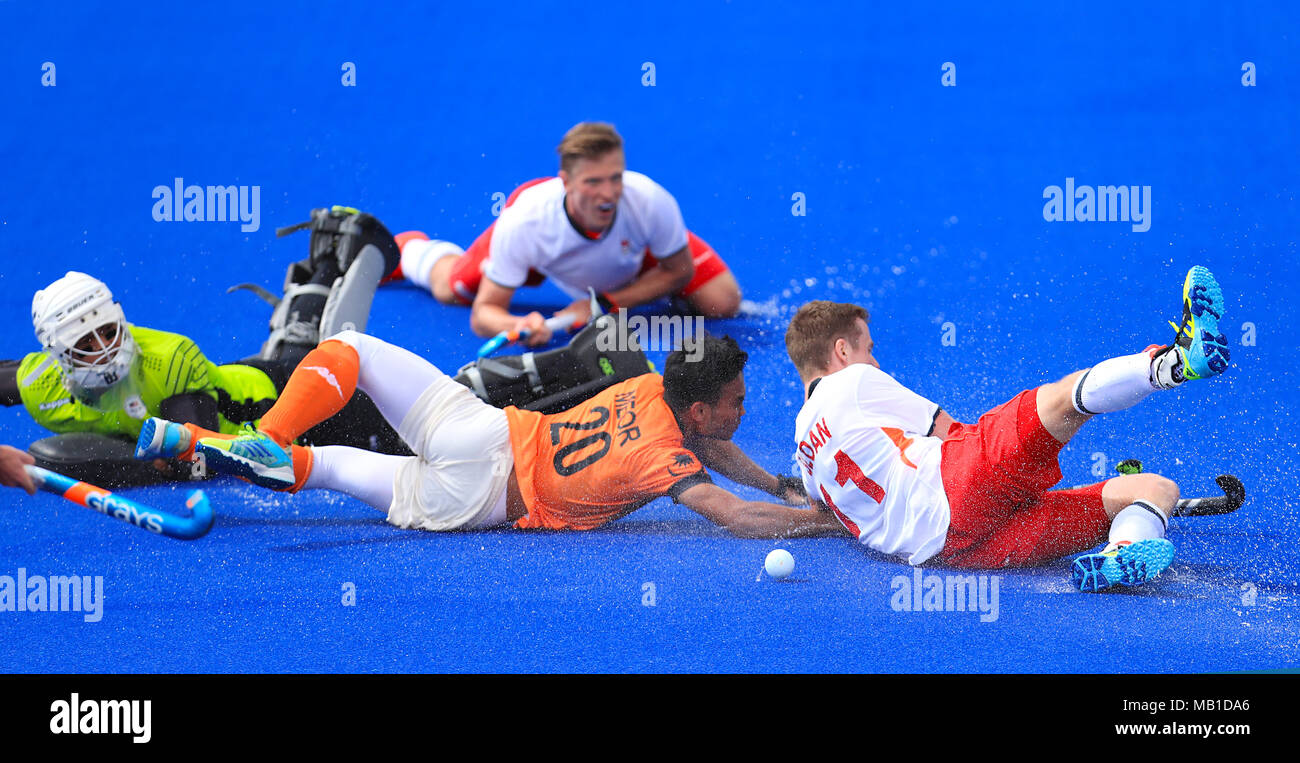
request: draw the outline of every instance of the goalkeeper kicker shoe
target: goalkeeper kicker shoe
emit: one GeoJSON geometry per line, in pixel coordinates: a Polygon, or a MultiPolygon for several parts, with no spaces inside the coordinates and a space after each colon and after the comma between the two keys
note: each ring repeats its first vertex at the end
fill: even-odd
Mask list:
{"type": "Polygon", "coordinates": [[[1172,563],[1175,553],[1174,545],[1166,539],[1150,539],[1136,542],[1122,541],[1098,553],[1086,554],[1076,558],[1072,566],[1072,576],[1075,586],[1082,592],[1095,592],[1117,585],[1138,586],[1158,577],[1172,563]]]}
{"type": "Polygon", "coordinates": [[[136,445],[135,458],[141,460],[149,460],[163,458],[174,458],[190,452],[192,445],[192,434],[185,426],[162,418],[153,417],[146,420],[143,425],[136,445]]]}
{"type": "Polygon", "coordinates": [[[270,489],[284,491],[293,487],[296,481],[291,452],[277,443],[272,438],[247,424],[240,435],[232,439],[224,439],[212,437],[201,438],[195,448],[195,452],[205,458],[207,466],[215,472],[239,477],[253,484],[270,489]]]}

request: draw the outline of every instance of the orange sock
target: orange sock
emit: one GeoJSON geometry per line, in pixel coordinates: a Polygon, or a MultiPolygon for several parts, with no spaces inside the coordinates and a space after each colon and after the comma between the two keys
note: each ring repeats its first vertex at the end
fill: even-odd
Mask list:
{"type": "Polygon", "coordinates": [[[233,439],[233,435],[226,435],[214,431],[208,430],[191,423],[187,423],[182,426],[188,431],[190,436],[188,448],[185,452],[178,456],[179,459],[185,461],[192,461],[194,458],[194,450],[200,438],[210,438],[233,439]]]}
{"type": "Polygon", "coordinates": [[[311,472],[314,462],[314,456],[310,447],[292,445],[291,450],[295,479],[295,484],[286,491],[290,493],[295,493],[301,490],[311,472]]]}
{"type": "Polygon", "coordinates": [[[276,402],[261,420],[259,429],[282,445],[288,445],[312,427],[326,420],[341,410],[354,393],[359,372],[359,358],[354,348],[341,341],[327,340],[307,354],[294,371],[276,402]]]}

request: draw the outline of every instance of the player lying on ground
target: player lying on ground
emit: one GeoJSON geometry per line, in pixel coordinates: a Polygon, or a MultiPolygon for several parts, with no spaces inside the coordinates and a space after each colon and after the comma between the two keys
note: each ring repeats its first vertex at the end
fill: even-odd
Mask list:
{"type": "Polygon", "coordinates": [[[580,324],[589,318],[587,287],[596,289],[606,311],[637,306],[673,295],[707,318],[735,316],[740,304],[740,288],[727,266],[708,244],[687,230],[674,197],[647,176],[625,170],[622,139],[610,124],[582,123],[569,130],[559,146],[560,176],[529,181],[512,192],[498,219],[465,251],[451,242],[432,240],[418,230],[397,235],[402,250],[401,275],[432,292],[444,304],[472,304],[471,328],[484,338],[505,331],[530,331],[525,343],[535,346],[548,342],[552,334],[540,312],[514,316],[508,310],[516,288],[550,279],[575,301],[565,309],[580,324]]]}
{"type": "Polygon", "coordinates": [[[1062,478],[1057,457],[1065,444],[1094,415],[1128,409],[1153,392],[1222,373],[1228,368],[1229,351],[1217,325],[1224,312],[1220,288],[1206,268],[1194,267],[1185,278],[1182,321],[1174,346],[1150,346],[1141,353],[1112,359],[1021,394],[968,425],[955,422],[935,404],[913,392],[882,372],[875,358],[865,310],[857,306],[819,301],[802,306],[786,331],[787,350],[806,388],[806,401],[796,420],[796,448],[808,494],[819,498],[862,543],[881,553],[901,556],[914,566],[932,561],[956,567],[995,568],[1042,565],[1108,541],[1103,551],[1078,557],[1073,564],[1074,581],[1082,591],[1098,590],[1115,584],[1138,585],[1158,576],[1173,561],[1174,547],[1164,536],[1180,490],[1170,479],[1151,474],[1126,475],[1079,489],[1048,490],[1062,478]]]}
{"type": "MultiPolygon", "coordinates": [[[[0,361],[0,402],[7,406],[22,405],[37,423],[56,433],[95,433],[41,440],[31,448],[45,467],[110,487],[192,476],[188,464],[182,469],[159,462],[159,471],[138,467],[130,455],[144,421],[153,416],[197,423],[204,428],[234,434],[243,424],[257,421],[269,409],[298,361],[317,344],[322,320],[328,333],[347,322],[364,326],[373,293],[388,261],[397,261],[395,241],[374,218],[336,207],[313,214],[323,226],[353,225],[357,229],[337,235],[313,229],[313,257],[291,266],[284,297],[272,320],[272,334],[260,355],[219,367],[208,360],[193,341],[182,335],[130,325],[106,284],[84,273],[69,272],[33,297],[33,324],[43,349],[16,361],[0,361]]],[[[304,435],[304,442],[354,445],[391,453],[408,453],[400,439],[364,396],[358,396],[341,416],[304,435]]]]}
{"type": "Polygon", "coordinates": [[[743,415],[745,353],[731,340],[708,337],[697,363],[681,350],[670,354],[662,377],[651,372],[616,384],[565,412],[547,415],[514,407],[493,408],[414,353],[357,332],[344,332],[323,343],[303,360],[275,405],[261,421],[261,428],[232,439],[208,436],[192,427],[153,419],[142,432],[137,453],[142,458],[203,454],[210,467],[278,491],[323,488],[347,493],[388,514],[388,521],[399,527],[432,530],[480,529],[511,523],[518,529],[592,529],[623,516],[664,494],[738,535],[760,537],[844,534],[837,520],[828,512],[743,500],[712,483],[704,464],[740,482],[759,485],[776,480],[754,464],[730,441],[743,415]],[[302,432],[340,410],[356,389],[365,390],[417,455],[403,458],[342,447],[301,447],[288,445],[302,432]]]}

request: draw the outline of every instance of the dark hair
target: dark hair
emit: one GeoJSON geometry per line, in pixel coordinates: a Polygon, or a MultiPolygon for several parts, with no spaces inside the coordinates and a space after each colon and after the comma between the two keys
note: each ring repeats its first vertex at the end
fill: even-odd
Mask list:
{"type": "Polygon", "coordinates": [[[701,338],[687,339],[682,348],[671,353],[666,360],[663,375],[664,399],[674,411],[684,410],[697,401],[712,405],[719,401],[722,388],[740,375],[749,357],[729,335],[719,338],[707,335],[701,338]],[[697,342],[703,342],[703,348],[698,347],[697,342]]]}

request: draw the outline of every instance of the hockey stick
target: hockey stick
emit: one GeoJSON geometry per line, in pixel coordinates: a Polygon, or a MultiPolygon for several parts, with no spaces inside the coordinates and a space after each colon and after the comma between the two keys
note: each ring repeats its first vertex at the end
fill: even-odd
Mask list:
{"type": "Polygon", "coordinates": [[[126,521],[148,531],[178,539],[189,540],[201,537],[209,531],[214,521],[214,513],[206,496],[201,489],[191,492],[186,503],[192,514],[187,517],[163,512],[147,507],[102,488],[32,465],[25,465],[25,469],[38,488],[111,517],[126,521]]]}
{"type": "MultiPolygon", "coordinates": [[[[1224,492],[1223,496],[1204,497],[1181,499],[1176,503],[1174,516],[1211,516],[1231,513],[1240,508],[1245,499],[1245,488],[1237,476],[1224,474],[1217,477],[1216,482],[1224,492]]],[[[1075,488],[1088,487],[1085,485],[1080,485],[1075,488]]]]}
{"type": "MultiPolygon", "coordinates": [[[[531,333],[527,330],[519,331],[502,331],[490,339],[481,346],[476,354],[478,358],[486,358],[507,344],[512,344],[519,341],[526,340],[531,333]]],[[[574,320],[572,316],[564,313],[560,313],[546,320],[545,324],[552,333],[557,333],[562,330],[577,331],[583,324],[574,320]]],[[[603,314],[594,288],[588,286],[591,321],[603,314]]]]}
{"type": "MultiPolygon", "coordinates": [[[[477,353],[477,357],[484,358],[492,354],[507,344],[512,344],[516,342],[526,340],[531,333],[528,329],[516,331],[503,331],[491,338],[480,347],[477,353]]],[[[576,328],[575,321],[572,315],[561,313],[545,321],[546,327],[553,333],[568,329],[576,328]]]]}
{"type": "Polygon", "coordinates": [[[1227,514],[1236,511],[1245,501],[1245,488],[1237,476],[1224,474],[1217,477],[1216,482],[1223,491],[1225,496],[1182,499],[1177,502],[1175,509],[1175,516],[1206,516],[1227,514]]]}

